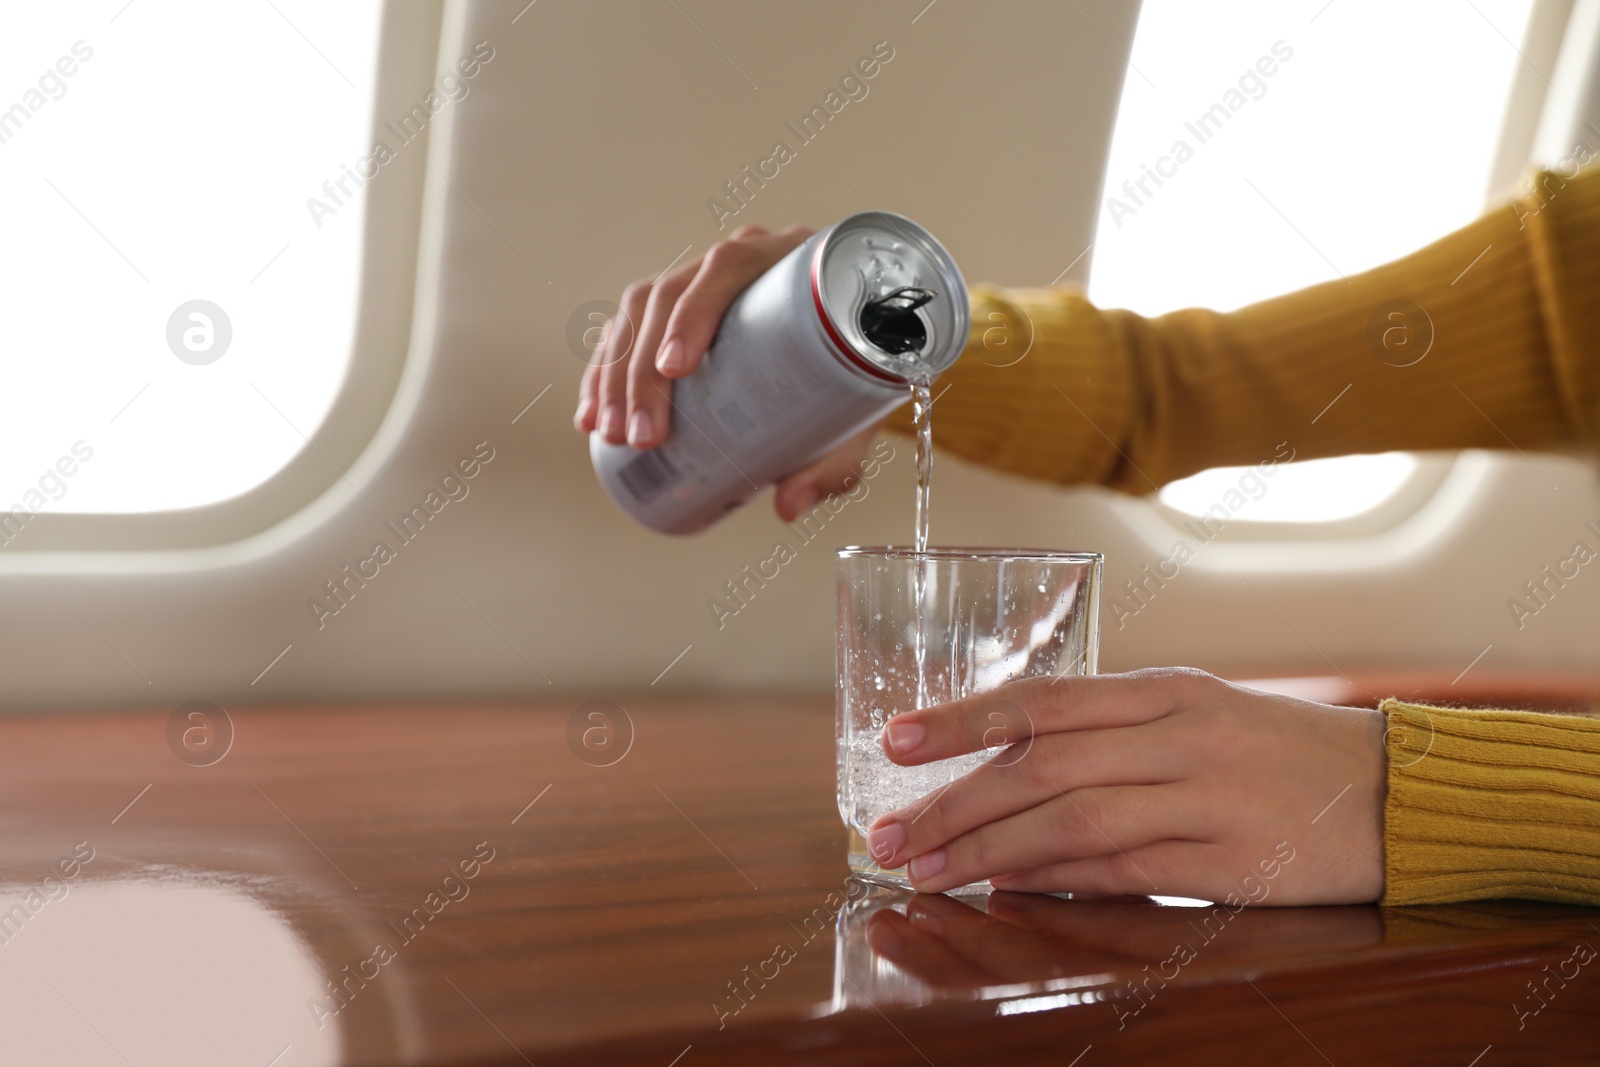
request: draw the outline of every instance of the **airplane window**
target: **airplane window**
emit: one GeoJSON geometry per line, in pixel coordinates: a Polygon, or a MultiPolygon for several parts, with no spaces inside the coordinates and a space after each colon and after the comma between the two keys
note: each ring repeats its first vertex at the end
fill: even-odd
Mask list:
{"type": "Polygon", "coordinates": [[[326,415],[344,378],[355,324],[364,199],[357,174],[370,151],[380,0],[320,4],[306,0],[221,5],[200,0],[108,0],[97,4],[7,4],[0,19],[0,196],[8,206],[0,278],[6,306],[0,336],[0,505],[66,512],[143,512],[191,507],[233,497],[263,482],[303,448],[326,415]]]}
{"type": "MultiPolygon", "coordinates": [[[[1378,0],[1329,0],[1287,5],[1275,0],[1201,6],[1179,0],[1144,0],[1110,152],[1088,295],[1098,304],[1152,315],[1194,305],[1226,310],[1373,267],[1419,248],[1480,216],[1531,0],[1438,0],[1400,4],[1378,0]]],[[[1416,464],[1392,454],[1294,464],[1280,471],[1269,500],[1238,516],[1245,521],[1324,522],[1370,511],[1404,485],[1416,464]]],[[[1232,469],[1207,471],[1163,488],[1161,502],[1180,510],[1211,505],[1245,473],[1232,469]]]]}
{"type": "Polygon", "coordinates": [[[1230,521],[1280,522],[1327,522],[1361,515],[1377,506],[1407,483],[1419,467],[1414,458],[1405,452],[1320,459],[1286,464],[1271,472],[1270,486],[1255,468],[1218,468],[1168,484],[1159,494],[1161,503],[1189,515],[1204,516],[1222,503],[1230,521]]]}

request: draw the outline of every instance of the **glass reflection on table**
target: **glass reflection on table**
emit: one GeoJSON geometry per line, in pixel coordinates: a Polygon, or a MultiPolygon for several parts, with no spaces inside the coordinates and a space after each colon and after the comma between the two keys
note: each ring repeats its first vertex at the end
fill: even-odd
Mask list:
{"type": "Polygon", "coordinates": [[[1119,1019],[1138,1010],[1161,989],[1171,984],[1282,964],[1341,956],[1384,942],[1384,921],[1376,907],[1238,908],[1185,897],[1077,898],[998,891],[957,896],[915,894],[874,886],[848,903],[836,923],[835,970],[832,1011],[923,1005],[952,1000],[997,1001],[997,1015],[1111,1002],[1119,1019]]]}

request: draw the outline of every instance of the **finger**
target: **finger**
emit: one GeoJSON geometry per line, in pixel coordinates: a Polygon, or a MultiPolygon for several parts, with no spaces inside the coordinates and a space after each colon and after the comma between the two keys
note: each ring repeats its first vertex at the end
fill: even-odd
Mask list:
{"type": "Polygon", "coordinates": [[[661,346],[655,357],[656,368],[667,378],[682,378],[696,368],[712,341],[724,315],[738,294],[792,249],[802,243],[810,233],[802,227],[792,227],[777,235],[760,235],[720,242],[708,251],[694,280],[676,302],[666,326],[661,346]]]}
{"type": "Polygon", "coordinates": [[[669,429],[671,405],[671,387],[655,368],[655,355],[665,326],[674,304],[702,267],[702,261],[697,259],[657,278],[646,302],[633,355],[627,362],[627,407],[626,440],[634,448],[652,448],[666,437],[669,429]]]}
{"type": "MultiPolygon", "coordinates": [[[[600,421],[601,410],[600,389],[603,369],[607,364],[611,340],[621,335],[620,349],[624,354],[631,345],[634,321],[627,315],[623,305],[619,305],[616,312],[603,324],[599,343],[590,351],[580,384],[578,407],[574,416],[575,427],[584,432],[593,432],[600,421]]],[[[627,304],[627,294],[622,299],[627,304]]]]}
{"type": "Polygon", "coordinates": [[[1077,790],[1114,785],[1153,785],[1172,782],[1182,777],[1182,756],[1161,734],[1158,723],[1136,727],[1049,734],[1009,748],[937,792],[876,819],[869,833],[869,849],[879,864],[893,870],[911,858],[939,848],[959,836],[1077,790]]]}
{"type": "Polygon", "coordinates": [[[775,489],[774,504],[778,514],[785,522],[793,522],[825,496],[848,492],[862,475],[862,458],[880,428],[875,424],[846,440],[806,467],[780,480],[775,489]]]}
{"type": "Polygon", "coordinates": [[[629,316],[623,306],[628,302],[625,294],[624,305],[619,305],[616,312],[603,323],[600,341],[590,353],[580,382],[579,401],[574,418],[575,427],[583,432],[593,432],[600,422],[601,410],[600,394],[603,369],[611,360],[607,353],[611,350],[610,340],[617,339],[616,349],[620,354],[615,358],[625,358],[634,337],[637,318],[629,316]]]}
{"type": "MultiPolygon", "coordinates": [[[[997,889],[1020,893],[1050,893],[1065,892],[1091,897],[1162,894],[1176,894],[1178,885],[1184,882],[1183,872],[1200,864],[1206,851],[1219,849],[1217,845],[1187,840],[1164,840],[1120,852],[1050,864],[991,877],[991,884],[997,889]]],[[[1031,925],[1041,926],[1040,917],[1036,914],[1027,917],[1031,925]]],[[[1046,921],[1044,927],[1055,926],[1059,923],[1046,921]]],[[[1012,914],[1024,914],[1020,905],[1012,914]]],[[[1002,903],[1002,909],[1012,906],[1008,903],[1002,903]]]]}
{"type": "Polygon", "coordinates": [[[1203,684],[1226,684],[1198,671],[1163,669],[1111,675],[1030,677],[967,698],[894,716],[883,732],[884,751],[893,762],[903,765],[916,765],[1005,744],[1013,744],[1041,734],[1135,725],[1166,716],[1183,700],[1198,696],[1203,684]]]}
{"type": "Polygon", "coordinates": [[[939,848],[910,859],[906,876],[919,892],[942,892],[997,875],[1076,860],[1127,852],[1164,839],[1190,839],[1193,832],[1181,798],[1193,796],[1183,786],[1115,786],[1079,790],[964,834],[939,848]]]}
{"type": "Polygon", "coordinates": [[[598,386],[596,427],[608,443],[624,444],[626,428],[626,380],[628,364],[637,352],[638,327],[643,318],[653,281],[645,279],[628,286],[624,291],[618,316],[613,316],[607,325],[603,345],[596,349],[598,386]]]}
{"type": "Polygon", "coordinates": [[[670,431],[671,417],[671,384],[656,371],[652,360],[642,355],[629,361],[627,392],[628,413],[626,425],[626,442],[635,449],[653,448],[664,440],[670,431]]]}
{"type": "Polygon", "coordinates": [[[612,321],[608,320],[602,332],[602,341],[591,354],[580,381],[578,405],[574,415],[574,425],[579,431],[587,433],[593,431],[598,419],[599,405],[598,401],[599,359],[604,350],[604,334],[612,329],[612,321]]]}

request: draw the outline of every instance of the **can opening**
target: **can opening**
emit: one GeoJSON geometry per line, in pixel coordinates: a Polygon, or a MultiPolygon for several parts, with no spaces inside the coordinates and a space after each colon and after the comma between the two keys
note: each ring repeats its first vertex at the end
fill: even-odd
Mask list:
{"type": "Polygon", "coordinates": [[[935,290],[916,286],[902,286],[883,296],[865,303],[860,313],[859,324],[865,338],[876,347],[890,354],[899,355],[919,350],[927,343],[927,330],[916,310],[939,295],[935,290]]]}

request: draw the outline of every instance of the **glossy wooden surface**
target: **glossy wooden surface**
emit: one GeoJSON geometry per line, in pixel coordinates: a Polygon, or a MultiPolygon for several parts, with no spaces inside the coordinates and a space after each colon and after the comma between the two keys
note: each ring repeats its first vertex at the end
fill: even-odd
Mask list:
{"type": "Polygon", "coordinates": [[[233,709],[231,743],[219,760],[221,723],[161,712],[35,716],[0,722],[0,1062],[83,1065],[536,1064],[1036,1064],[1201,1063],[1491,1065],[1594,1062],[1600,1011],[1600,962],[1578,962],[1600,939],[1600,911],[1513,901],[1431,908],[1215,909],[1181,901],[1077,901],[1007,894],[961,900],[847,891],[843,832],[834,805],[833,716],[825,700],[718,700],[597,705],[233,709]],[[64,879],[76,848],[94,856],[64,879]],[[330,998],[327,981],[345,981],[343,1003],[330,998]]]}

